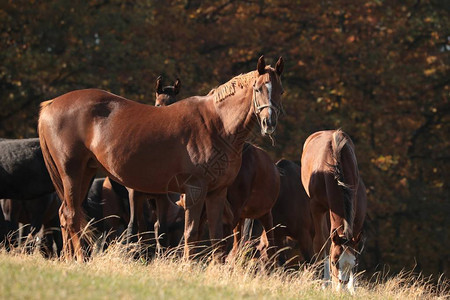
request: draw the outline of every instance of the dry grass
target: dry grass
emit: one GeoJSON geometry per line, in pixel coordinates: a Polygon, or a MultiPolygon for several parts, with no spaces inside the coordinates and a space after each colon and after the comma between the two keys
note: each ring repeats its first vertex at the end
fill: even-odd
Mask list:
{"type": "Polygon", "coordinates": [[[19,251],[10,252],[0,251],[0,299],[41,299],[45,298],[84,299],[105,299],[109,298],[132,299],[150,298],[165,299],[229,299],[242,298],[265,299],[343,299],[351,298],[372,299],[440,299],[449,298],[448,290],[449,284],[441,280],[438,285],[433,285],[429,279],[406,272],[392,277],[381,273],[369,281],[359,279],[356,295],[352,296],[346,292],[334,292],[330,288],[322,289],[322,282],[316,278],[316,266],[308,267],[296,272],[289,272],[279,269],[269,272],[263,271],[257,260],[249,259],[244,255],[224,264],[208,263],[208,259],[193,261],[187,261],[170,254],[158,257],[148,262],[132,259],[132,255],[122,244],[116,243],[105,252],[97,252],[90,261],[85,263],[65,262],[56,259],[46,260],[38,254],[27,255],[19,251]]]}

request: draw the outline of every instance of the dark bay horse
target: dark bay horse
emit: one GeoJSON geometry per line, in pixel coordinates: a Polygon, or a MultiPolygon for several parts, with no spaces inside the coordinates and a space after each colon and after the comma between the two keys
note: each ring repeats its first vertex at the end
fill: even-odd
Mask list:
{"type": "MultiPolygon", "coordinates": [[[[317,132],[308,137],[304,144],[301,162],[302,166],[301,173],[301,179],[306,191],[311,199],[311,208],[315,231],[314,244],[314,253],[319,253],[325,243],[324,225],[326,221],[326,213],[328,213],[331,225],[329,229],[331,244],[329,255],[329,260],[333,287],[340,289],[345,285],[353,293],[353,269],[356,263],[357,247],[361,234],[367,206],[365,190],[360,177],[353,143],[347,134],[340,130],[330,130],[317,132]]],[[[325,260],[324,277],[328,277],[328,260],[325,260]]]]}
{"type": "Polygon", "coordinates": [[[283,59],[279,59],[274,68],[266,65],[262,56],[258,61],[257,70],[235,77],[203,97],[193,97],[166,107],[155,107],[137,103],[101,90],[82,90],[71,92],[42,104],[38,129],[45,162],[56,189],[63,201],[60,211],[60,216],[65,252],[69,258],[83,259],[81,231],[83,219],[81,205],[93,176],[100,167],[112,178],[125,186],[146,193],[182,192],[186,194],[185,231],[185,256],[189,257],[192,252],[189,244],[196,241],[201,213],[205,202],[211,239],[220,241],[223,237],[222,217],[227,188],[232,182],[240,169],[242,148],[251,128],[253,120],[258,119],[263,134],[270,135],[275,131],[282,94],[281,75],[283,68],[283,59]]]}
{"type": "Polygon", "coordinates": [[[287,267],[296,266],[301,262],[309,262],[314,254],[313,249],[314,228],[311,213],[310,200],[300,180],[301,172],[300,166],[294,162],[286,159],[281,159],[276,164],[280,172],[280,192],[278,198],[272,210],[274,228],[275,243],[278,249],[287,247],[291,248],[280,253],[281,262],[286,264],[287,267]]]}

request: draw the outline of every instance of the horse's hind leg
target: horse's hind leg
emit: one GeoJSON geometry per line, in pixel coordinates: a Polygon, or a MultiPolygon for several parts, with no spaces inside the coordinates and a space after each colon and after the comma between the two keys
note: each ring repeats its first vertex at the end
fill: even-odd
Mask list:
{"type": "Polygon", "coordinates": [[[88,191],[90,183],[96,172],[96,169],[88,167],[88,159],[84,162],[76,161],[74,160],[66,164],[64,170],[66,172],[61,174],[64,191],[64,200],[60,208],[59,213],[61,224],[64,248],[63,252],[69,260],[73,257],[77,260],[83,261],[85,257],[82,247],[83,246],[82,239],[86,240],[87,237],[83,227],[86,223],[85,217],[83,212],[82,203],[88,191]]]}

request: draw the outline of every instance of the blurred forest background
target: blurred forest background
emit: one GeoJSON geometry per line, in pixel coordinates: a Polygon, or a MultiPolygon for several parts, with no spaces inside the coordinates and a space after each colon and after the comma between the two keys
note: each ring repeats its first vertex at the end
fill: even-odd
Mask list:
{"type": "Polygon", "coordinates": [[[178,77],[182,80],[181,97],[206,94],[209,90],[236,75],[255,69],[257,58],[264,53],[267,63],[273,63],[281,54],[285,59],[283,82],[286,92],[283,99],[287,114],[281,119],[277,131],[275,148],[267,140],[258,141],[276,159],[283,157],[299,161],[303,143],[308,135],[318,130],[341,128],[350,135],[355,143],[360,170],[368,189],[369,209],[365,234],[367,239],[359,265],[370,273],[387,265],[392,272],[414,268],[427,274],[450,274],[450,185],[450,107],[449,102],[450,2],[437,0],[393,1],[374,0],[354,1],[281,1],[259,0],[236,1],[230,0],[210,1],[188,0],[153,1],[101,0],[79,1],[69,0],[2,0],[0,4],[0,137],[13,138],[35,137],[40,102],[72,90],[92,87],[104,89],[137,101],[153,104],[155,79],[162,74],[170,84],[178,77]]]}

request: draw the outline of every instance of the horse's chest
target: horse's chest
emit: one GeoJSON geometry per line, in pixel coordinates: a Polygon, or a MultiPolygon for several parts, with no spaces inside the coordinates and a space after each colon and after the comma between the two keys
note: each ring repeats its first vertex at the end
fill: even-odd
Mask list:
{"type": "Polygon", "coordinates": [[[215,182],[222,177],[235,175],[239,169],[240,163],[240,156],[233,146],[225,143],[215,142],[207,141],[209,142],[195,143],[191,143],[187,148],[190,160],[200,174],[211,182],[215,182]]]}

